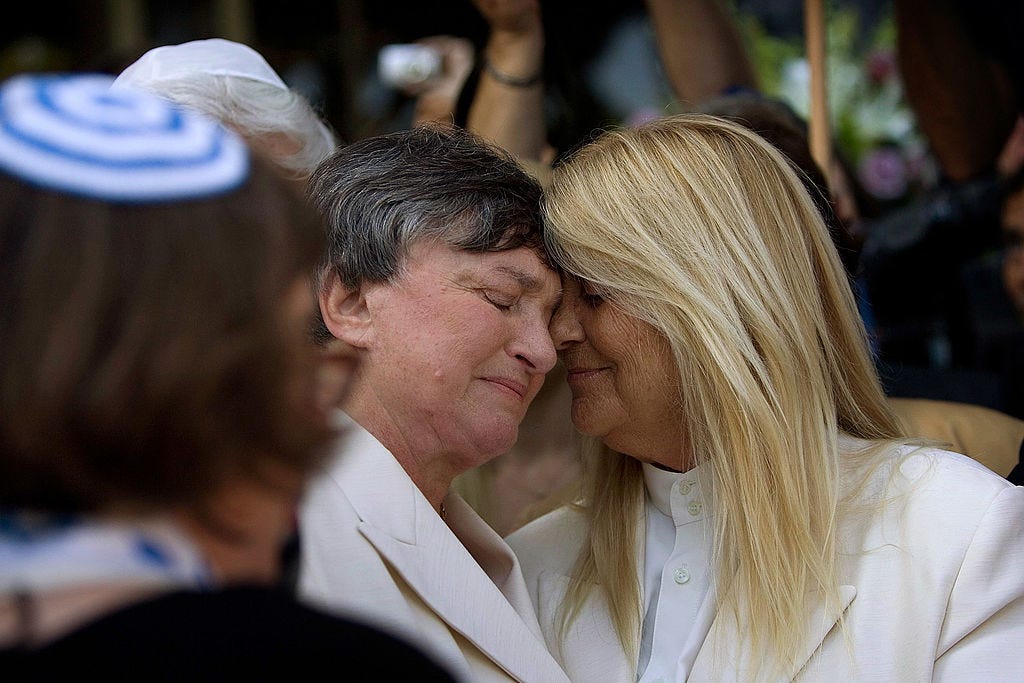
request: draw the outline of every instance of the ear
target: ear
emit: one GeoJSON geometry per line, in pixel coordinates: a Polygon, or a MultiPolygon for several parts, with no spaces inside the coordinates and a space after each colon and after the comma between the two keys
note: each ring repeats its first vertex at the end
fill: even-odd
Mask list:
{"type": "Polygon", "coordinates": [[[318,369],[316,392],[317,407],[326,412],[342,405],[347,397],[352,385],[360,359],[358,349],[336,337],[322,347],[318,369]]]}
{"type": "Polygon", "coordinates": [[[372,340],[373,326],[364,291],[361,287],[349,288],[341,282],[339,275],[335,272],[330,274],[320,291],[318,297],[321,314],[326,327],[337,340],[357,349],[366,348],[372,340]]]}

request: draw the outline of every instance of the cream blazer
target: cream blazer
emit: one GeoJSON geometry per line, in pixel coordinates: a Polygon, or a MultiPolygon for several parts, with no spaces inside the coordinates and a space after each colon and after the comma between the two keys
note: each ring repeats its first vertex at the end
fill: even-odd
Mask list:
{"type": "Polygon", "coordinates": [[[516,559],[500,537],[458,496],[450,493],[445,502],[448,525],[443,522],[393,456],[371,435],[352,421],[335,460],[326,473],[313,482],[300,509],[301,559],[298,590],[303,598],[322,607],[370,622],[419,646],[463,682],[518,681],[525,683],[563,682],[568,680],[546,648],[516,559]]]}
{"type": "MultiPolygon", "coordinates": [[[[860,500],[871,513],[849,513],[840,521],[840,606],[830,612],[820,600],[806,616],[801,660],[782,680],[831,681],[1024,681],[1024,487],[1016,487],[967,457],[941,450],[907,448],[876,471],[860,500]],[[850,646],[836,624],[842,615],[850,646]]],[[[556,612],[567,588],[568,576],[587,532],[582,514],[563,507],[518,530],[506,539],[519,556],[547,643],[574,682],[635,682],[635,662],[628,661],[612,628],[603,597],[589,598],[560,648],[555,631],[556,612]]],[[[765,681],[759,672],[742,668],[743,632],[727,612],[717,613],[712,602],[704,628],[707,633],[689,674],[688,681],[765,681]]],[[[641,525],[637,538],[646,538],[641,525]]]]}

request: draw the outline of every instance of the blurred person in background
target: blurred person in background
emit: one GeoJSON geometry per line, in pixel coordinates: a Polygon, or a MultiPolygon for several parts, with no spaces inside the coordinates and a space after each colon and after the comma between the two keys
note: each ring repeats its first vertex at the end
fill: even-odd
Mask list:
{"type": "Polygon", "coordinates": [[[594,4],[584,15],[577,7],[538,0],[473,0],[488,28],[487,40],[462,93],[457,120],[525,160],[548,164],[585,142],[599,129],[611,125],[630,125],[661,114],[672,99],[688,107],[704,99],[735,90],[757,88],[757,81],[728,4],[717,0],[608,0],[594,4]]]}
{"type": "Polygon", "coordinates": [[[411,127],[431,123],[452,125],[458,97],[465,80],[473,67],[474,57],[474,47],[469,39],[446,35],[434,35],[418,40],[415,45],[429,49],[437,60],[437,72],[424,77],[411,78],[409,82],[396,84],[406,95],[414,97],[414,108],[411,121],[411,127]]]}
{"type": "Polygon", "coordinates": [[[444,681],[452,678],[416,649],[368,627],[305,607],[272,586],[280,571],[280,556],[306,478],[323,464],[327,444],[338,435],[318,398],[340,394],[355,360],[337,346],[334,356],[318,353],[307,339],[315,305],[309,281],[324,244],[322,225],[299,193],[271,164],[251,154],[241,138],[206,117],[146,93],[112,89],[110,76],[23,75],[0,85],[0,553],[0,667],[8,677],[41,679],[85,671],[102,676],[208,680],[237,676],[288,676],[341,662],[362,676],[444,681]],[[323,364],[335,364],[334,387],[321,386],[323,364]]]}
{"type": "MultiPolygon", "coordinates": [[[[1008,192],[1001,215],[1001,220],[1004,244],[1004,252],[1001,270],[1003,284],[1015,308],[1020,320],[1024,323],[1024,183],[1018,183],[1017,187],[1008,192]]],[[[1024,120],[1020,128],[1024,131],[1024,120]]]]}
{"type": "Polygon", "coordinates": [[[275,161],[286,175],[303,183],[321,160],[330,155],[338,145],[336,134],[302,94],[290,88],[259,53],[247,45],[219,38],[212,38],[152,48],[118,74],[113,86],[140,88],[210,115],[242,136],[249,144],[275,161]]]}
{"type": "MultiPolygon", "coordinates": [[[[296,182],[304,193],[308,178],[318,164],[337,148],[338,141],[334,131],[303,95],[287,85],[259,52],[245,44],[220,38],[210,38],[152,48],[121,71],[114,80],[113,88],[138,88],[211,116],[240,135],[252,147],[272,160],[283,176],[296,182]]],[[[300,541],[296,533],[284,548],[282,585],[294,585],[300,541]]]]}
{"type": "Polygon", "coordinates": [[[863,226],[865,239],[858,269],[873,307],[879,364],[888,393],[895,395],[971,402],[1024,418],[1024,368],[1018,349],[1024,336],[1000,280],[1001,214],[1024,169],[1024,133],[1019,122],[1024,109],[1024,51],[1016,31],[1024,19],[1024,5],[986,0],[898,0],[894,3],[899,73],[906,97],[940,172],[939,184],[919,200],[888,212],[863,226]]]}

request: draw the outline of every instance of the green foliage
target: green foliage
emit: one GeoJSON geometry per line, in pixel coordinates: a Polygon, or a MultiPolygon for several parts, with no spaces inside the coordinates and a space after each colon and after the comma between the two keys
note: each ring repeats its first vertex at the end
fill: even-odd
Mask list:
{"type": "MultiPolygon", "coordinates": [[[[852,6],[827,7],[826,48],[826,85],[830,124],[837,151],[856,168],[880,148],[898,151],[907,166],[907,191],[927,183],[926,173],[928,164],[923,162],[925,145],[917,129],[913,113],[905,99],[895,59],[896,25],[890,9],[874,26],[863,27],[858,9],[852,6]]],[[[745,39],[763,91],[786,102],[803,117],[808,118],[810,110],[810,70],[802,37],[788,39],[768,34],[754,16],[738,13],[736,21],[745,39]]]]}

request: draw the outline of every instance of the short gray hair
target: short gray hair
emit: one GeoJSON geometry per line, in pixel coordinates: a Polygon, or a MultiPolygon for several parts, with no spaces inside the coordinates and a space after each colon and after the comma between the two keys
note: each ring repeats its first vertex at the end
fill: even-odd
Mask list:
{"type": "MultiPolygon", "coordinates": [[[[328,252],[318,277],[318,286],[324,286],[326,274],[336,273],[344,285],[355,288],[364,282],[389,282],[401,273],[408,250],[419,240],[434,239],[457,249],[473,252],[505,251],[525,246],[535,250],[546,261],[540,205],[542,187],[509,155],[470,132],[453,126],[426,125],[368,138],[339,149],[319,166],[309,180],[309,197],[323,215],[328,232],[328,252]]],[[[331,338],[321,322],[313,335],[321,341],[331,338]]]]}

